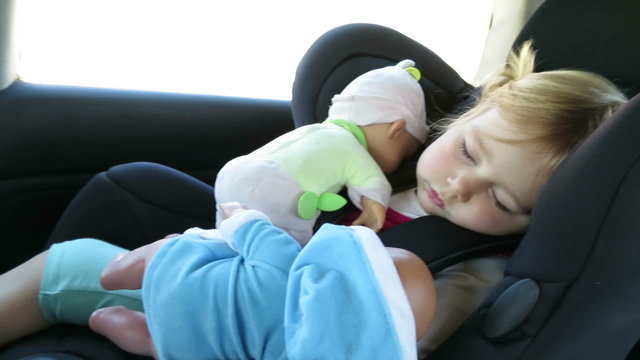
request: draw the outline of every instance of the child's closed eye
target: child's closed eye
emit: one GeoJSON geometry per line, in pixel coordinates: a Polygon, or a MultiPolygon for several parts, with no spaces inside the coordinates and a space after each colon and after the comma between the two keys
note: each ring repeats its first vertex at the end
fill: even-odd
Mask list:
{"type": "Polygon", "coordinates": [[[497,198],[495,189],[490,187],[489,191],[489,195],[491,198],[495,206],[500,210],[507,213],[513,212],[509,209],[497,198]]]}
{"type": "Polygon", "coordinates": [[[475,165],[476,163],[475,159],[474,158],[470,153],[467,146],[466,141],[467,140],[463,138],[460,143],[459,150],[463,157],[464,158],[470,162],[475,165]]]}

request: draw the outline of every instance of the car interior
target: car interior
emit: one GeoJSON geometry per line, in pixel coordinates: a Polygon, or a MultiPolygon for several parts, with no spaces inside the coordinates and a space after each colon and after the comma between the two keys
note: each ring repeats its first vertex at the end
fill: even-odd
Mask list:
{"type": "MultiPolygon", "coordinates": [[[[636,286],[640,281],[640,186],[640,146],[636,138],[640,132],[640,55],[639,0],[549,0],[527,2],[531,7],[512,37],[502,35],[487,40],[486,52],[503,59],[508,49],[532,38],[537,54],[536,71],[566,68],[585,69],[602,75],[618,86],[631,99],[562,163],[545,187],[533,212],[530,228],[523,236],[485,236],[455,226],[440,218],[426,216],[381,233],[382,240],[402,245],[420,243],[420,255],[434,273],[462,260],[506,250],[514,250],[503,279],[455,333],[427,358],[433,359],[640,359],[640,292],[636,286]]],[[[429,123],[459,112],[472,102],[478,89],[460,77],[455,70],[430,49],[395,30],[380,25],[359,23],[337,27],[321,36],[309,49],[298,65],[291,101],[241,98],[33,84],[0,77],[8,86],[0,92],[0,118],[4,124],[0,144],[0,219],[3,239],[0,243],[0,272],[5,272],[38,253],[52,240],[70,236],[55,229],[74,196],[91,178],[109,169],[116,180],[120,164],[142,161],[167,165],[211,185],[225,161],[247,152],[296,127],[323,121],[332,96],[363,72],[412,58],[421,69],[429,123]]],[[[0,359],[131,359],[142,358],[124,352],[83,326],[58,325],[0,349],[0,359]]],[[[395,190],[413,185],[416,159],[411,159],[389,178],[395,190]]],[[[158,236],[178,231],[188,220],[181,224],[154,224],[158,236]]],[[[12,1],[0,3],[0,17],[12,11],[12,1]]],[[[108,240],[117,229],[104,228],[102,234],[108,240]]],[[[95,212],[111,217],[109,210],[96,206],[95,212]]],[[[147,201],[134,211],[152,211],[147,201]]],[[[213,204],[200,199],[198,206],[213,208],[213,204]]],[[[209,218],[189,226],[207,226],[209,218]]],[[[333,215],[328,213],[320,221],[331,221],[333,215]]],[[[180,196],[178,188],[166,198],[180,196]]],[[[494,22],[504,15],[495,10],[494,22]]],[[[210,196],[210,188],[197,190],[210,196]]]]}

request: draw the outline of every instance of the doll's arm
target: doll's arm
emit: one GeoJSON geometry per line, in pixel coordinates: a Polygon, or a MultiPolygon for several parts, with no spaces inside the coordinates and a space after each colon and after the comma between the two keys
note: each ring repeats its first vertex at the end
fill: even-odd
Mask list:
{"type": "MultiPolygon", "coordinates": [[[[272,224],[266,215],[256,210],[248,210],[242,206],[229,208],[231,216],[223,221],[220,226],[220,231],[225,242],[244,259],[243,265],[250,268],[256,264],[263,268],[267,265],[276,268],[285,273],[289,271],[290,264],[300,251],[300,245],[288,233],[272,224]]],[[[231,205],[236,203],[227,203],[231,205]]]]}
{"type": "Polygon", "coordinates": [[[381,229],[384,223],[386,215],[386,209],[392,190],[389,183],[381,169],[365,149],[356,149],[361,150],[359,154],[355,151],[350,152],[352,159],[345,168],[347,176],[347,188],[349,197],[356,207],[362,209],[362,214],[354,221],[353,225],[364,225],[377,232],[381,229]]]}
{"type": "Polygon", "coordinates": [[[384,205],[367,197],[362,196],[361,200],[363,209],[361,214],[351,225],[363,225],[368,227],[377,232],[383,227],[386,216],[386,209],[384,205]]]}
{"type": "MultiPolygon", "coordinates": [[[[91,316],[89,320],[89,326],[95,331],[105,336],[126,351],[136,354],[157,357],[155,348],[149,332],[144,313],[132,311],[123,307],[110,307],[97,310],[91,316]]],[[[163,239],[137,249],[131,252],[121,254],[108,265],[103,272],[100,283],[107,289],[140,289],[146,267],[157,252],[168,240],[163,239]]]]}

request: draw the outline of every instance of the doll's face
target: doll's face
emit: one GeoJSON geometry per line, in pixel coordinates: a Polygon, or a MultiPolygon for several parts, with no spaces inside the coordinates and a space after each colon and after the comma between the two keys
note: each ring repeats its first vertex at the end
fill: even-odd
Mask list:
{"type": "Polygon", "coordinates": [[[497,110],[493,109],[463,123],[455,124],[429,146],[422,154],[417,165],[418,197],[420,204],[427,213],[444,217],[460,226],[485,234],[500,235],[521,232],[525,230],[528,224],[532,207],[549,175],[546,159],[540,145],[529,143],[510,143],[496,140],[487,133],[499,138],[514,139],[519,137],[497,110]]]}

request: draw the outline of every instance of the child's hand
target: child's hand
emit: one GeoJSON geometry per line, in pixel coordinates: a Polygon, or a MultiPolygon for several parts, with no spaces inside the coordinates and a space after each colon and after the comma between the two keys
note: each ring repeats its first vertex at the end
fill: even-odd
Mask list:
{"type": "Polygon", "coordinates": [[[227,202],[225,203],[221,203],[220,206],[224,214],[225,219],[230,217],[237,213],[247,210],[247,208],[242,204],[238,202],[227,202]]]}
{"type": "Polygon", "coordinates": [[[362,201],[363,208],[362,213],[358,218],[353,221],[352,225],[363,225],[368,227],[377,232],[382,229],[386,216],[386,210],[385,206],[375,201],[363,196],[362,201]]]}

